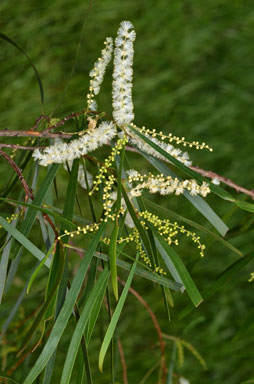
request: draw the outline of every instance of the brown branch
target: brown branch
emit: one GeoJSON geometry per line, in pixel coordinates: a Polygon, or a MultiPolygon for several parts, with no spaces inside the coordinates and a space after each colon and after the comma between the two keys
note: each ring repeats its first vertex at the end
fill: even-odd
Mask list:
{"type": "Polygon", "coordinates": [[[24,189],[26,196],[26,198],[30,198],[33,199],[33,194],[31,189],[28,185],[26,181],[23,176],[22,172],[15,162],[14,162],[12,158],[8,156],[5,152],[0,149],[0,154],[9,164],[13,169],[17,175],[24,189]]]}
{"type": "MultiPolygon", "coordinates": [[[[254,199],[254,190],[250,190],[246,188],[240,186],[228,178],[222,176],[212,171],[208,171],[200,168],[197,166],[189,166],[189,168],[200,174],[205,177],[212,179],[217,178],[221,183],[225,184],[234,189],[239,193],[241,192],[242,193],[249,196],[253,199],[254,199]]],[[[127,146],[125,149],[130,152],[139,153],[139,151],[132,147],[127,146]]]]}
{"type": "MultiPolygon", "coordinates": [[[[49,117],[45,115],[41,115],[36,121],[34,125],[31,129],[26,131],[14,130],[0,130],[0,137],[30,137],[37,138],[35,137],[50,138],[70,138],[71,134],[63,133],[59,132],[55,133],[48,132],[65,124],[68,121],[85,113],[94,113],[94,111],[88,111],[84,109],[80,112],[72,113],[56,123],[56,124],[50,126],[43,131],[39,132],[33,130],[38,129],[39,122],[44,119],[49,121],[49,117]]],[[[237,191],[249,196],[254,200],[254,190],[250,190],[246,188],[240,186],[231,180],[225,177],[219,175],[212,171],[207,171],[196,166],[190,166],[191,169],[205,177],[212,179],[216,178],[222,183],[227,185],[237,191]]],[[[5,146],[11,148],[29,150],[33,150],[32,147],[21,146],[17,146],[9,144],[0,144],[0,148],[5,146]]],[[[126,149],[128,151],[139,153],[139,151],[133,147],[127,146],[126,149]]],[[[36,147],[33,149],[40,148],[44,148],[42,147],[36,147]]]]}
{"type": "MultiPolygon", "coordinates": [[[[0,149],[0,154],[9,164],[13,169],[17,175],[24,189],[26,197],[26,199],[30,198],[30,199],[34,200],[34,196],[32,190],[28,185],[23,175],[21,170],[17,165],[12,158],[8,156],[5,152],[0,149]]],[[[55,234],[56,238],[58,238],[59,234],[54,225],[52,221],[49,216],[45,213],[43,213],[43,215],[45,219],[49,224],[52,228],[55,234]]]]}
{"type": "Polygon", "coordinates": [[[34,125],[31,129],[32,130],[34,130],[38,128],[39,123],[43,120],[48,120],[48,121],[50,120],[48,116],[46,115],[42,115],[38,118],[37,119],[34,125]]]}
{"type": "MultiPolygon", "coordinates": [[[[131,287],[130,286],[129,290],[136,298],[146,309],[150,316],[154,324],[154,326],[157,332],[159,339],[161,354],[160,370],[162,373],[162,381],[160,382],[164,383],[166,379],[166,374],[165,355],[165,344],[160,326],[155,315],[149,306],[144,299],[140,296],[138,292],[131,287]]],[[[118,277],[118,280],[124,287],[126,283],[118,277]]]]}
{"type": "Polygon", "coordinates": [[[117,340],[118,348],[120,356],[121,364],[122,364],[123,376],[123,382],[124,384],[128,384],[127,371],[127,367],[126,363],[123,349],[122,344],[119,338],[117,340]]]}
{"type": "Polygon", "coordinates": [[[0,148],[10,148],[15,149],[30,150],[34,151],[36,149],[43,149],[47,147],[43,146],[33,146],[35,147],[28,146],[24,146],[17,144],[7,144],[1,143],[0,146],[0,148]]]}
{"type": "Polygon", "coordinates": [[[221,182],[229,186],[234,189],[239,193],[241,192],[249,196],[253,199],[254,199],[254,190],[250,190],[240,186],[235,183],[231,180],[225,177],[219,175],[212,171],[207,171],[200,168],[196,166],[190,166],[191,169],[205,177],[212,179],[217,179],[221,182]]]}
{"type": "Polygon", "coordinates": [[[83,114],[84,114],[85,110],[82,110],[82,111],[74,113],[74,112],[69,115],[65,117],[61,120],[59,121],[55,124],[50,126],[43,131],[43,132],[48,133],[49,131],[54,129],[65,124],[68,121],[83,114]]]}
{"type": "Polygon", "coordinates": [[[39,137],[48,138],[71,138],[69,137],[73,134],[56,133],[52,133],[46,132],[45,131],[39,132],[31,130],[24,131],[18,130],[10,130],[4,129],[6,130],[0,130],[0,137],[31,137],[35,138],[39,137]]]}

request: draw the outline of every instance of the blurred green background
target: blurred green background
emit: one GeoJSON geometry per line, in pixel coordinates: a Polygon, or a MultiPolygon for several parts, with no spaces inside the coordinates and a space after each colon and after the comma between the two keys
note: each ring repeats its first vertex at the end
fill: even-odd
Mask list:
{"type": "MultiPolygon", "coordinates": [[[[191,2],[184,0],[138,0],[105,0],[101,1],[67,0],[27,0],[18,2],[0,0],[1,31],[22,47],[29,55],[39,71],[45,90],[45,113],[57,118],[84,108],[89,79],[88,74],[101,50],[106,36],[115,36],[119,23],[123,20],[129,20],[134,24],[137,34],[135,45],[134,74],[134,99],[136,124],[154,128],[193,140],[204,141],[214,148],[214,152],[202,151],[190,152],[194,163],[205,169],[210,169],[233,180],[243,186],[252,189],[254,184],[254,158],[253,154],[254,132],[253,122],[254,56],[253,43],[254,13],[253,2],[249,0],[195,0],[191,2]],[[84,19],[85,25],[77,59],[76,54],[84,19]],[[75,63],[75,72],[70,75],[75,63]]],[[[134,286],[144,297],[154,311],[165,333],[185,338],[198,349],[207,362],[208,369],[206,373],[188,352],[184,364],[177,372],[196,384],[207,382],[237,384],[253,377],[254,337],[250,330],[238,339],[233,339],[236,333],[253,306],[253,286],[248,281],[250,265],[223,289],[183,320],[178,321],[178,314],[189,303],[186,296],[174,295],[175,306],[172,310],[172,321],[168,325],[159,288],[136,279],[134,286]]],[[[35,77],[24,56],[4,41],[0,41],[0,75],[1,81],[0,104],[0,129],[29,129],[41,113],[39,92],[35,77]]],[[[159,349],[155,332],[150,319],[144,309],[130,296],[121,319],[118,332],[123,344],[127,362],[129,383],[137,384],[159,358],[159,349]]],[[[219,273],[237,258],[219,243],[209,245],[204,259],[200,260],[196,249],[183,241],[180,251],[198,286],[201,290],[213,283],[219,273]]],[[[253,225],[241,232],[243,225],[251,219],[251,214],[236,209],[230,204],[209,196],[208,201],[232,229],[230,239],[243,253],[253,252],[253,225]]],[[[201,223],[206,221],[182,198],[164,199],[161,204],[201,223]]],[[[111,76],[108,70],[99,97],[99,108],[111,114],[111,76]]],[[[98,336],[91,348],[92,367],[97,383],[109,383],[109,376],[96,373],[97,359],[100,336],[98,330],[98,336]]],[[[8,168],[0,158],[1,190],[5,185],[8,168]]],[[[58,356],[60,362],[67,347],[63,340],[58,356]]],[[[173,343],[167,343],[167,358],[169,362],[173,343]]],[[[156,382],[156,374],[146,381],[151,384],[156,382]]],[[[122,382],[120,368],[116,382],[122,382]]],[[[146,165],[143,160],[139,163],[142,170],[146,165]]],[[[64,182],[64,172],[61,180],[57,180],[61,186],[64,182]]],[[[209,240],[203,236],[202,241],[209,244],[209,240]]],[[[55,372],[56,382],[61,371],[55,372]]],[[[17,378],[21,378],[22,372],[17,372],[17,378]]],[[[133,165],[137,157],[132,156],[133,165]]]]}

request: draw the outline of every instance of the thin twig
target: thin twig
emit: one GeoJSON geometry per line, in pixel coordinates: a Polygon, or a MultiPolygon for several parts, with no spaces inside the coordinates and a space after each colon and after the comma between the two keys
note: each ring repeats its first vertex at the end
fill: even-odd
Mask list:
{"type": "MultiPolygon", "coordinates": [[[[240,186],[228,178],[222,176],[212,171],[208,171],[200,168],[197,166],[189,166],[189,168],[200,174],[205,177],[212,179],[218,179],[221,183],[225,184],[234,189],[239,193],[241,192],[242,193],[249,196],[253,199],[254,199],[254,190],[250,190],[240,186]]],[[[129,152],[139,153],[139,151],[132,147],[128,146],[124,148],[129,152]]]]}
{"type": "Polygon", "coordinates": [[[123,374],[123,382],[124,384],[128,384],[127,371],[127,367],[126,363],[123,349],[122,344],[119,338],[117,340],[118,348],[120,356],[122,366],[123,374]]]}
{"type": "Polygon", "coordinates": [[[21,170],[13,160],[12,158],[8,156],[5,152],[0,149],[0,154],[9,164],[13,169],[17,175],[24,189],[26,196],[26,198],[30,198],[33,199],[33,194],[31,189],[28,185],[23,175],[21,170]]]}
{"type": "Polygon", "coordinates": [[[58,133],[54,133],[44,132],[46,131],[39,132],[31,130],[24,131],[18,130],[10,130],[6,129],[4,130],[0,130],[0,137],[31,137],[35,138],[39,137],[50,138],[70,138],[71,134],[58,133]]]}
{"type": "Polygon", "coordinates": [[[253,199],[254,199],[254,190],[250,190],[240,186],[235,183],[231,180],[225,177],[221,176],[216,173],[212,171],[207,171],[200,168],[196,166],[190,166],[191,169],[205,177],[212,179],[219,179],[217,180],[229,186],[234,189],[239,193],[241,192],[249,196],[253,199]]]}
{"type": "MultiPolygon", "coordinates": [[[[130,286],[129,290],[136,298],[146,309],[150,316],[154,324],[154,326],[157,332],[159,339],[161,354],[160,369],[162,372],[162,381],[160,382],[164,383],[166,378],[166,374],[165,355],[165,343],[163,339],[162,332],[156,317],[155,315],[149,306],[146,302],[139,294],[136,290],[131,287],[130,286]]],[[[118,277],[118,281],[124,286],[125,282],[118,277]]]]}
{"type": "Polygon", "coordinates": [[[63,119],[48,127],[43,131],[41,131],[45,133],[45,134],[49,132],[49,131],[54,129],[65,124],[68,121],[85,113],[85,110],[82,110],[82,111],[74,113],[74,112],[67,116],[63,118],[63,119]]]}
{"type": "MultiPolygon", "coordinates": [[[[21,170],[17,165],[12,158],[8,156],[5,152],[0,149],[0,154],[9,164],[13,169],[17,175],[24,189],[26,197],[26,199],[31,198],[29,199],[34,200],[34,196],[32,190],[27,183],[23,175],[21,170]]],[[[45,219],[49,224],[52,228],[55,234],[56,238],[58,238],[59,234],[57,230],[49,216],[45,213],[43,213],[43,215],[45,219]]]]}
{"type": "MultiPolygon", "coordinates": [[[[83,110],[75,113],[74,112],[65,117],[59,121],[55,124],[50,126],[43,131],[39,132],[33,130],[38,127],[39,122],[44,119],[49,119],[49,117],[45,115],[41,115],[36,121],[33,127],[29,130],[24,131],[18,130],[10,130],[6,129],[4,130],[0,130],[0,137],[30,137],[37,138],[35,137],[52,138],[70,138],[71,134],[59,132],[55,133],[48,132],[51,130],[63,125],[68,121],[85,113],[93,113],[93,111],[88,111],[84,109],[83,110]]],[[[231,180],[212,171],[208,171],[200,168],[196,166],[190,166],[191,169],[205,177],[212,179],[216,178],[222,183],[227,185],[237,191],[249,196],[254,200],[254,190],[250,190],[241,186],[237,184],[231,180]]],[[[0,148],[5,146],[10,148],[32,150],[32,147],[18,146],[17,144],[17,148],[13,144],[12,148],[10,145],[12,144],[0,144],[0,148]]],[[[126,150],[129,151],[139,153],[139,151],[132,147],[128,146],[127,145],[126,150]]],[[[40,148],[44,148],[42,147],[36,147],[33,149],[40,148]]]]}
{"type": "Polygon", "coordinates": [[[39,123],[43,120],[48,120],[49,122],[49,117],[46,115],[42,115],[38,118],[37,119],[34,125],[31,129],[32,130],[34,130],[38,128],[39,123]]]}
{"type": "Polygon", "coordinates": [[[47,147],[43,146],[33,146],[35,147],[29,146],[25,146],[17,144],[7,144],[1,143],[0,146],[0,148],[11,148],[16,150],[20,149],[23,150],[29,150],[34,151],[36,149],[43,149],[47,147]]]}

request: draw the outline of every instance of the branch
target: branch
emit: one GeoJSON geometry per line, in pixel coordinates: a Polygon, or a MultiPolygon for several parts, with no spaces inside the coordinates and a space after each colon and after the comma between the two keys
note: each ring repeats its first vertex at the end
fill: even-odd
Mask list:
{"type": "Polygon", "coordinates": [[[21,170],[13,160],[12,158],[8,156],[5,152],[0,149],[0,154],[9,164],[13,169],[17,175],[24,189],[26,196],[26,198],[29,198],[34,199],[33,194],[31,189],[24,178],[21,170]]]}
{"type": "Polygon", "coordinates": [[[46,115],[42,115],[38,118],[37,119],[34,125],[31,129],[32,130],[34,130],[38,128],[39,123],[43,120],[48,120],[49,122],[50,118],[46,115]]]}
{"type": "MultiPolygon", "coordinates": [[[[253,199],[254,199],[254,190],[250,190],[240,186],[229,179],[225,177],[219,175],[212,171],[208,171],[200,168],[197,166],[189,166],[189,168],[200,174],[205,177],[212,179],[217,178],[221,183],[225,184],[234,189],[239,193],[241,192],[242,193],[249,196],[253,199]]],[[[125,149],[128,151],[132,152],[139,153],[139,151],[132,147],[127,146],[125,149]]]]}
{"type": "Polygon", "coordinates": [[[191,169],[205,177],[212,179],[216,178],[217,179],[221,182],[229,186],[234,189],[239,193],[241,192],[249,196],[253,199],[254,199],[254,190],[250,190],[240,186],[235,183],[231,180],[222,176],[219,175],[212,171],[207,171],[200,168],[196,166],[190,166],[191,169]]]}
{"type": "MultiPolygon", "coordinates": [[[[136,290],[131,287],[130,286],[129,291],[144,307],[145,307],[151,318],[153,322],[155,328],[158,335],[160,347],[161,354],[160,369],[160,370],[162,374],[162,378],[161,382],[164,383],[166,378],[165,354],[165,343],[163,339],[163,335],[159,324],[155,315],[147,303],[139,294],[136,290]]],[[[124,287],[125,285],[125,281],[121,280],[118,276],[117,279],[124,287]]]]}
{"type": "Polygon", "coordinates": [[[0,146],[0,148],[10,148],[15,149],[30,150],[34,151],[36,149],[44,149],[47,147],[43,146],[35,146],[33,147],[29,146],[25,146],[17,144],[7,144],[1,143],[0,146]]]}
{"type": "Polygon", "coordinates": [[[117,342],[118,348],[120,356],[121,364],[122,364],[123,376],[123,382],[124,384],[128,384],[127,371],[127,367],[126,363],[123,349],[122,344],[119,338],[118,337],[117,342]]]}
{"type": "Polygon", "coordinates": [[[61,120],[45,129],[43,132],[47,133],[47,132],[65,124],[68,121],[85,113],[86,110],[82,110],[82,111],[74,113],[74,112],[69,115],[65,117],[61,120]]]}
{"type": "MultiPolygon", "coordinates": [[[[41,115],[36,121],[34,125],[31,129],[26,131],[16,130],[0,130],[0,137],[30,137],[37,138],[35,137],[50,138],[69,138],[73,133],[52,133],[48,131],[52,130],[63,125],[68,121],[85,113],[97,113],[93,111],[88,111],[84,109],[80,112],[72,113],[56,123],[56,124],[49,126],[46,130],[39,132],[33,130],[37,129],[40,121],[45,120],[49,120],[49,117],[45,115],[41,115]]],[[[250,190],[246,188],[242,187],[235,183],[231,180],[225,177],[219,175],[212,171],[207,171],[196,166],[190,166],[191,169],[205,177],[212,179],[216,178],[222,183],[227,185],[237,191],[249,196],[254,200],[254,190],[250,190]]],[[[7,147],[16,149],[33,150],[37,148],[44,148],[42,147],[29,147],[16,145],[6,144],[0,144],[0,148],[3,147],[7,147]]],[[[128,146],[127,145],[126,150],[129,151],[139,153],[135,148],[128,146]]]]}
{"type": "Polygon", "coordinates": [[[50,133],[45,131],[39,132],[31,130],[26,131],[16,130],[10,130],[4,129],[6,130],[0,130],[0,137],[31,137],[35,138],[39,137],[50,138],[71,138],[69,137],[73,134],[72,133],[68,134],[60,133],[50,133]]]}
{"type": "MultiPolygon", "coordinates": [[[[29,199],[34,200],[34,196],[32,190],[27,183],[23,175],[21,170],[17,165],[12,158],[8,156],[5,152],[0,149],[0,156],[2,156],[9,164],[13,169],[17,175],[24,189],[26,197],[26,199],[31,198],[29,199]]],[[[58,238],[59,234],[54,224],[48,215],[49,214],[43,213],[43,215],[45,219],[49,224],[52,228],[55,234],[56,238],[58,238]]]]}

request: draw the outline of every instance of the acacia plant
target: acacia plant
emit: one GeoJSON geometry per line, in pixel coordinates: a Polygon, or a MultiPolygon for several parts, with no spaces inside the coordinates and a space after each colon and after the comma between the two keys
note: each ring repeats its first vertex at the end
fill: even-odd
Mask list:
{"type": "MultiPolygon", "coordinates": [[[[83,375],[89,384],[93,382],[89,361],[89,344],[102,306],[106,305],[109,315],[109,323],[103,325],[106,330],[98,354],[98,365],[101,372],[107,352],[112,354],[115,331],[129,291],[134,294],[149,312],[158,332],[162,355],[158,370],[158,383],[172,382],[172,372],[165,361],[165,344],[159,325],[151,310],[141,296],[130,286],[136,277],[149,280],[151,285],[160,285],[167,316],[174,291],[188,295],[191,302],[188,312],[214,292],[202,296],[180,256],[177,247],[183,237],[189,237],[201,258],[205,255],[205,246],[196,230],[209,235],[212,239],[229,248],[239,256],[239,260],[233,263],[228,277],[232,276],[250,261],[249,257],[241,258],[241,252],[223,238],[229,229],[204,199],[209,194],[213,194],[253,213],[253,205],[239,200],[220,186],[220,182],[253,197],[253,193],[220,176],[193,166],[186,148],[213,151],[207,144],[164,133],[153,128],[139,127],[134,122],[134,108],[132,100],[133,65],[135,32],[132,23],[125,21],[120,24],[115,41],[109,36],[105,41],[105,46],[90,73],[90,84],[85,108],[62,119],[41,115],[32,128],[26,131],[1,131],[1,136],[18,137],[29,137],[25,143],[2,143],[0,153],[16,173],[3,192],[1,198],[2,204],[9,204],[14,210],[10,217],[0,217],[0,223],[2,227],[1,244],[0,300],[14,281],[25,250],[29,251],[29,259],[35,257],[39,262],[26,273],[28,277],[26,287],[6,317],[1,333],[2,343],[23,300],[28,300],[35,285],[41,282],[42,298],[27,321],[25,329],[18,337],[15,347],[6,353],[17,357],[10,359],[2,376],[22,380],[16,373],[26,357],[32,355],[23,369],[23,384],[32,384],[41,375],[44,384],[49,383],[55,368],[54,363],[59,342],[64,338],[68,340],[68,349],[63,362],[60,384],[70,383],[76,365],[77,383],[82,383],[83,375]],[[157,199],[166,199],[170,207],[170,195],[183,195],[205,218],[218,232],[213,231],[170,210],[163,209],[148,196],[158,194],[157,199]],[[112,117],[108,116],[96,102],[107,67],[113,56],[112,117]],[[62,166],[68,174],[67,190],[63,210],[52,199],[52,190],[57,189],[56,177],[62,166]],[[88,202],[83,210],[84,216],[73,212],[85,192],[88,202]],[[42,238],[45,246],[41,249],[29,239],[32,228],[36,233],[36,239],[42,238]],[[75,122],[75,131],[67,132],[58,129],[69,121],[75,122]],[[138,166],[138,158],[146,159],[148,172],[144,173],[138,166]],[[9,197],[17,185],[22,186],[15,201],[9,197]],[[130,166],[129,155],[137,157],[135,170],[130,166]],[[69,330],[68,323],[73,315],[77,324],[69,330]],[[73,253],[80,257],[78,264],[69,255],[73,253]],[[17,156],[20,149],[25,155],[17,156]],[[29,171],[26,179],[22,173],[29,171]]],[[[166,339],[173,341],[181,353],[183,346],[188,349],[205,365],[199,354],[190,344],[174,336],[164,335],[166,339]]],[[[114,360],[111,355],[112,383],[114,380],[114,360]]],[[[119,354],[123,357],[122,345],[118,339],[119,354]]],[[[127,383],[126,371],[123,364],[123,381],[127,383]]],[[[33,65],[41,88],[40,76],[33,65]]],[[[12,43],[5,35],[0,37],[12,43]]]]}

